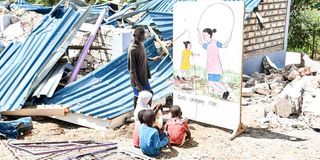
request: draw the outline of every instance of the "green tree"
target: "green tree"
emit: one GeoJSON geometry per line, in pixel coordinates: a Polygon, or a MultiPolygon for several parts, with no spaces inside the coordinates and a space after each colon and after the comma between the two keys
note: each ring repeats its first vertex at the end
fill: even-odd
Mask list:
{"type": "Polygon", "coordinates": [[[60,1],[58,0],[27,0],[27,2],[35,4],[39,4],[47,6],[51,6],[56,4],[60,1]]]}
{"type": "Polygon", "coordinates": [[[317,48],[316,50],[318,44],[320,43],[319,38],[320,15],[319,8],[319,4],[318,0],[293,0],[291,4],[290,21],[288,46],[289,50],[298,51],[309,53],[311,53],[311,57],[313,58],[316,53],[317,48]]]}
{"type": "Polygon", "coordinates": [[[317,39],[320,33],[320,11],[316,9],[310,9],[302,11],[302,18],[304,21],[302,22],[303,30],[304,30],[310,35],[310,39],[312,40],[309,41],[311,52],[311,58],[314,58],[316,50],[317,43],[317,39]]]}

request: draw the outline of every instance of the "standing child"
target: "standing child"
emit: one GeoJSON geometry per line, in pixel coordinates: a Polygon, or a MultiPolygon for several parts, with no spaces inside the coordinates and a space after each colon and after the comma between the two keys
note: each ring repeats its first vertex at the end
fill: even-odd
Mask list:
{"type": "Polygon", "coordinates": [[[182,113],[180,107],[176,105],[175,105],[170,108],[170,110],[172,118],[168,120],[165,126],[165,130],[169,132],[169,140],[171,145],[184,145],[182,144],[186,141],[184,140],[190,140],[191,136],[191,133],[188,126],[187,122],[181,119],[182,113]]]}
{"type": "Polygon", "coordinates": [[[143,114],[143,122],[145,122],[141,125],[139,130],[140,144],[141,151],[146,155],[151,156],[158,156],[160,153],[161,148],[162,148],[168,145],[169,141],[165,133],[159,134],[158,130],[153,127],[153,123],[155,122],[156,114],[151,110],[146,110],[143,114]]]}

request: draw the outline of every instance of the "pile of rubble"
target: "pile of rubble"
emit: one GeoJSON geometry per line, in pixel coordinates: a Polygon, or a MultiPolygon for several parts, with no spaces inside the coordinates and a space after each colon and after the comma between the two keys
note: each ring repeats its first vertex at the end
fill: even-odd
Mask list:
{"type": "MultiPolygon", "coordinates": [[[[4,42],[4,43],[8,43],[12,41],[16,41],[23,42],[28,36],[34,26],[39,22],[43,15],[39,14],[35,12],[27,11],[23,9],[15,9],[10,11],[4,7],[0,7],[0,41],[4,42]]],[[[3,45],[7,46],[7,44],[3,45]]]]}
{"type": "Polygon", "coordinates": [[[264,58],[263,63],[264,73],[255,73],[250,76],[244,76],[243,80],[242,101],[242,105],[259,104],[267,104],[264,112],[266,119],[262,120],[262,123],[273,121],[276,121],[271,124],[281,123],[279,121],[286,123],[286,118],[296,118],[300,119],[299,122],[304,122],[305,126],[313,126],[316,124],[311,124],[310,120],[315,118],[320,117],[320,108],[316,105],[320,103],[320,81],[320,62],[312,61],[307,55],[301,54],[301,59],[299,64],[293,64],[287,65],[282,69],[277,69],[267,56],[264,58]]]}

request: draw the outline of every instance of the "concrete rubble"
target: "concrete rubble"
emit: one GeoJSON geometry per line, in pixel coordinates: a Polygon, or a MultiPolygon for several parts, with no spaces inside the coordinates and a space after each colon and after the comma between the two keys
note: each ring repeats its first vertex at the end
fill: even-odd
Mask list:
{"type": "Polygon", "coordinates": [[[242,105],[249,107],[257,105],[264,105],[265,117],[257,121],[262,128],[269,128],[281,126],[287,129],[290,128],[297,128],[301,129],[310,128],[320,128],[320,116],[320,98],[320,76],[319,72],[320,68],[320,62],[311,60],[306,54],[298,54],[298,59],[296,64],[287,64],[282,70],[275,67],[268,57],[264,58],[263,64],[264,68],[264,73],[255,73],[243,79],[244,83],[242,91],[242,105]]]}
{"type": "Polygon", "coordinates": [[[16,41],[23,42],[28,36],[34,26],[39,22],[43,15],[34,12],[23,10],[25,9],[13,9],[10,11],[5,8],[1,7],[3,8],[0,8],[0,41],[4,42],[4,45],[7,46],[7,44],[11,41],[16,41]]]}

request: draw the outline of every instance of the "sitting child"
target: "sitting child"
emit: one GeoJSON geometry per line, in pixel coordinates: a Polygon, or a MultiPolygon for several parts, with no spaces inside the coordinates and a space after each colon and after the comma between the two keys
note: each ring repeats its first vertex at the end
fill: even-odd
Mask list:
{"type": "Polygon", "coordinates": [[[139,131],[140,143],[141,152],[142,151],[145,155],[152,156],[158,156],[160,153],[160,149],[168,145],[169,141],[165,133],[159,134],[158,130],[153,127],[153,123],[154,123],[156,118],[156,114],[151,110],[146,110],[143,114],[143,122],[145,123],[141,124],[139,131]]]}
{"type": "MultiPolygon", "coordinates": [[[[140,148],[139,147],[139,129],[142,119],[143,111],[141,114],[139,119],[139,113],[143,110],[153,110],[156,114],[159,113],[158,115],[161,115],[161,112],[158,111],[161,110],[162,106],[163,105],[157,105],[153,108],[150,107],[149,104],[148,104],[151,99],[153,95],[148,91],[141,91],[139,94],[139,96],[137,102],[137,106],[135,110],[134,111],[134,116],[135,122],[134,126],[133,139],[134,147],[140,148]]],[[[157,121],[160,121],[162,122],[162,119],[158,118],[156,123],[154,124],[158,124],[161,123],[157,121]]]]}
{"type": "Polygon", "coordinates": [[[140,148],[139,147],[139,129],[140,125],[144,123],[143,120],[143,113],[147,110],[142,109],[144,110],[141,110],[138,114],[138,121],[135,121],[135,123],[133,135],[134,147],[140,148]]]}
{"type": "Polygon", "coordinates": [[[180,107],[176,105],[175,105],[170,108],[170,110],[172,118],[170,118],[167,122],[165,126],[165,130],[168,131],[169,135],[170,144],[173,145],[184,145],[182,144],[186,141],[184,140],[190,140],[191,136],[191,133],[188,126],[187,122],[181,119],[182,113],[180,107]]]}

